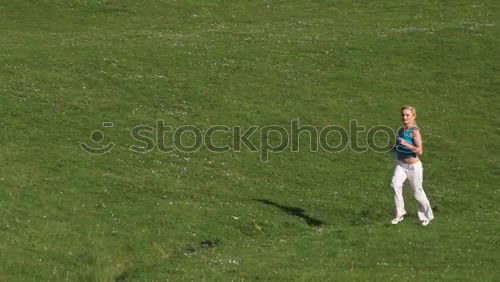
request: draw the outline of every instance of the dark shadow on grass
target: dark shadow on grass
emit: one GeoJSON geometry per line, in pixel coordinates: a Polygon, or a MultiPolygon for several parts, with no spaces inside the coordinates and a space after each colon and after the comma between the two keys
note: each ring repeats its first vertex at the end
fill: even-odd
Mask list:
{"type": "Polygon", "coordinates": [[[272,201],[263,199],[254,199],[255,201],[263,203],[269,205],[274,206],[280,209],[290,215],[296,216],[301,218],[304,219],[307,224],[311,226],[319,226],[323,224],[324,223],[320,220],[310,217],[309,216],[305,214],[305,210],[301,208],[284,206],[276,203],[272,201]]]}

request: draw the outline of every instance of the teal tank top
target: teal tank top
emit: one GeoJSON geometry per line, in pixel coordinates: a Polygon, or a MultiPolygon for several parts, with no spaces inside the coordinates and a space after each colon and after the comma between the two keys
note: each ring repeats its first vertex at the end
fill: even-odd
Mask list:
{"type": "Polygon", "coordinates": [[[396,145],[397,143],[396,150],[398,158],[404,158],[417,157],[416,153],[412,152],[409,148],[400,144],[399,145],[398,139],[400,138],[404,140],[408,143],[412,145],[414,145],[413,139],[412,136],[412,131],[415,129],[419,129],[415,127],[411,127],[406,130],[405,131],[403,127],[398,130],[398,135],[396,138],[396,145]]]}

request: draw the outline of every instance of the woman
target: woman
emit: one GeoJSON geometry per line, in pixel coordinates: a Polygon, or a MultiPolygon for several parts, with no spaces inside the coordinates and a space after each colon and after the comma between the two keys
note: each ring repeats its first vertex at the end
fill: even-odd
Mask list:
{"type": "Polygon", "coordinates": [[[423,177],[423,169],[419,157],[423,154],[422,141],[419,129],[416,125],[416,111],[414,107],[410,106],[405,106],[401,108],[401,113],[403,126],[398,131],[398,135],[396,139],[396,144],[394,148],[397,157],[395,164],[394,172],[391,185],[395,193],[394,198],[396,210],[396,216],[390,223],[397,224],[402,221],[406,212],[404,207],[403,190],[403,184],[407,178],[413,189],[414,195],[417,202],[418,210],[418,216],[421,224],[424,226],[428,225],[433,218],[433,213],[430,204],[422,187],[423,177]]]}

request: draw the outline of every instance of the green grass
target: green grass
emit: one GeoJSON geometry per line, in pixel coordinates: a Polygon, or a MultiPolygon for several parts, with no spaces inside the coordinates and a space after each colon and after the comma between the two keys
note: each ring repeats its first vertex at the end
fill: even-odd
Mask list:
{"type": "MultiPolygon", "coordinates": [[[[208,1],[29,0],[23,1],[0,1],[0,205],[0,280],[4,281],[223,280],[499,280],[500,196],[499,116],[500,58],[499,5],[494,1],[208,1]],[[131,153],[130,129],[139,124],[153,125],[158,118],[175,127],[190,124],[205,128],[216,124],[247,127],[275,124],[287,127],[292,119],[321,128],[331,124],[347,126],[352,118],[367,127],[378,125],[399,126],[399,107],[404,104],[415,104],[424,141],[424,186],[437,217],[426,229],[416,224],[415,204],[409,189],[405,195],[409,217],[399,226],[390,226],[393,205],[390,184],[392,162],[387,153],[309,152],[307,143],[300,143],[301,152],[272,153],[267,163],[260,162],[257,152],[212,153],[205,148],[193,153],[131,153]],[[117,144],[109,154],[89,155],[78,146],[96,129],[102,129],[106,141],[117,144]],[[102,128],[105,121],[113,122],[114,128],[102,128]]],[[[221,145],[229,140],[221,133],[215,140],[221,145]]]]}

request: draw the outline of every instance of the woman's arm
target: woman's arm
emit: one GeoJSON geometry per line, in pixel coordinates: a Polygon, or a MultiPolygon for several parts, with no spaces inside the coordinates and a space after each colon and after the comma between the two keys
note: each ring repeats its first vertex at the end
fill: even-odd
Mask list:
{"type": "Polygon", "coordinates": [[[418,129],[412,131],[413,135],[413,141],[415,145],[416,146],[411,146],[414,148],[409,148],[418,155],[421,156],[423,153],[422,140],[421,135],[419,130],[418,129]]]}

